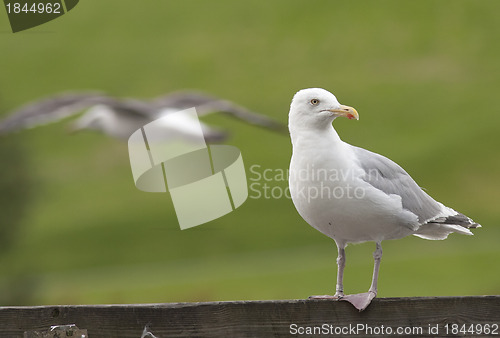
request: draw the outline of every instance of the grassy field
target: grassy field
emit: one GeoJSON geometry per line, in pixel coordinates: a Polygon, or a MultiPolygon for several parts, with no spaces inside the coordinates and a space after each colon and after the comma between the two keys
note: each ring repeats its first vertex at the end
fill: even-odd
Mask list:
{"type": "MultiPolygon", "coordinates": [[[[0,115],[5,116],[9,111],[34,99],[69,90],[99,89],[116,96],[150,98],[178,89],[199,89],[234,101],[286,124],[290,100],[298,89],[315,86],[333,91],[342,103],[356,107],[361,121],[338,120],[334,125],[344,140],[388,156],[403,166],[436,199],[470,216],[483,225],[474,237],[453,235],[445,241],[427,241],[413,237],[384,243],[379,289],[380,297],[500,294],[500,207],[499,105],[500,61],[500,2],[495,0],[389,1],[197,1],[106,1],[81,1],[75,9],[58,19],[25,32],[11,34],[6,14],[0,12],[0,115]]],[[[127,303],[299,298],[335,292],[335,243],[305,224],[288,198],[250,198],[234,212],[202,226],[180,231],[169,194],[143,193],[134,187],[125,143],[89,132],[68,137],[64,122],[0,137],[1,164],[0,225],[6,239],[0,252],[0,305],[127,303]]],[[[270,168],[276,173],[287,168],[292,150],[288,136],[252,127],[221,116],[209,116],[205,122],[232,130],[230,143],[241,150],[249,180],[260,190],[265,182],[278,193],[288,185],[283,179],[257,180],[258,173],[270,168]]],[[[370,284],[373,244],[368,243],[347,248],[346,292],[365,292],[370,284]]]]}

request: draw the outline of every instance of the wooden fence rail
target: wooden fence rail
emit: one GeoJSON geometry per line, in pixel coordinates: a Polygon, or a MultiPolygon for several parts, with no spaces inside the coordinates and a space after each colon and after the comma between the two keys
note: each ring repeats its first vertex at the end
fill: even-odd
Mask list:
{"type": "Polygon", "coordinates": [[[500,336],[500,296],[471,296],[466,297],[386,298],[375,299],[364,312],[358,312],[347,302],[324,300],[233,301],[227,302],[148,304],[126,305],[74,305],[22,307],[0,307],[0,337],[24,337],[24,331],[44,331],[55,325],[75,324],[81,329],[87,329],[89,338],[98,338],[123,337],[140,338],[146,326],[151,334],[144,337],[259,337],[351,336],[374,336],[379,337],[411,335],[421,337],[431,336],[452,337],[500,336]]]}

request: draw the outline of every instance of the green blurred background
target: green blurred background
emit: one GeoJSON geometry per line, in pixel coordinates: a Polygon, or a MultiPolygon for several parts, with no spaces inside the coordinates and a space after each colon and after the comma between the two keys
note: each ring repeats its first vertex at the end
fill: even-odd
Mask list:
{"type": "MultiPolygon", "coordinates": [[[[500,127],[498,96],[500,85],[500,2],[496,0],[350,1],[141,1],[109,0],[105,1],[82,1],[67,15],[34,29],[12,35],[5,12],[0,13],[0,112],[2,116],[26,102],[62,91],[97,89],[118,96],[150,98],[178,89],[199,89],[230,100],[286,123],[290,100],[298,89],[315,86],[333,91],[341,103],[354,106],[360,114],[360,121],[339,120],[334,123],[343,140],[388,156],[404,167],[434,198],[470,216],[483,225],[473,237],[452,235],[445,241],[428,241],[413,237],[385,242],[379,285],[379,297],[500,294],[500,207],[500,158],[498,154],[500,127]]],[[[310,295],[334,293],[336,271],[334,242],[305,224],[288,198],[257,198],[254,191],[244,205],[224,217],[192,229],[180,231],[169,194],[143,193],[134,187],[125,143],[91,132],[68,136],[64,122],[0,137],[0,305],[132,303],[304,298],[310,295]]],[[[233,137],[227,142],[241,149],[249,181],[258,190],[266,183],[278,195],[288,184],[278,178],[268,182],[256,179],[266,168],[278,173],[288,167],[291,151],[289,137],[249,126],[228,118],[214,115],[204,119],[207,123],[231,129],[233,137]]],[[[346,292],[365,292],[370,285],[373,242],[347,248],[346,292]]]]}

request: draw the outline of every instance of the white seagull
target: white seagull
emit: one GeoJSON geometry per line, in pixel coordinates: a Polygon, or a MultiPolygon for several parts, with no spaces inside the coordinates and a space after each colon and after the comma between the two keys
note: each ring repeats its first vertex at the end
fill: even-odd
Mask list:
{"type": "MultiPolygon", "coordinates": [[[[266,116],[252,112],[230,101],[217,98],[195,91],[178,91],[149,101],[128,98],[124,99],[113,98],[97,92],[79,92],[65,93],[36,101],[25,106],[10,114],[7,118],[0,122],[0,134],[5,134],[25,128],[30,128],[49,123],[58,121],[86,110],[72,125],[71,130],[75,131],[85,129],[96,130],[115,138],[127,140],[137,129],[152,121],[178,111],[195,107],[198,115],[202,116],[217,112],[221,112],[250,124],[277,131],[285,131],[286,127],[266,116]]],[[[165,125],[165,133],[171,134],[173,139],[178,138],[188,141],[197,135],[197,121],[193,121],[188,115],[184,116],[175,113],[175,118],[169,119],[169,123],[165,125]]],[[[227,133],[200,122],[207,142],[220,141],[226,139],[227,133]]]]}
{"type": "Polygon", "coordinates": [[[420,188],[405,170],[391,160],[383,156],[349,144],[342,141],[332,125],[333,120],[338,117],[345,117],[358,120],[360,116],[354,108],[340,104],[332,93],[320,88],[302,89],[294,95],[289,114],[289,128],[293,150],[290,166],[289,186],[293,202],[298,212],[306,222],[316,229],[334,240],[338,248],[336,292],[334,296],[315,296],[311,298],[331,298],[349,301],[360,311],[364,310],[377,295],[377,282],[382,252],[381,241],[402,238],[409,235],[414,235],[425,239],[436,240],[446,239],[450,233],[472,235],[470,228],[481,227],[468,217],[436,201],[420,188]],[[344,295],[343,274],[345,263],[345,248],[348,243],[359,243],[368,241],[375,242],[373,279],[369,291],[365,293],[349,295],[344,295]]]}

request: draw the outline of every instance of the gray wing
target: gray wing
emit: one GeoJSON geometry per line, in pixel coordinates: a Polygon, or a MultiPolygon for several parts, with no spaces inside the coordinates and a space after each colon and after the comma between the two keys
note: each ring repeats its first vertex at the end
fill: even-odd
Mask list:
{"type": "Polygon", "coordinates": [[[212,96],[202,93],[198,91],[190,90],[185,90],[183,91],[176,91],[162,96],[155,99],[151,101],[151,105],[158,110],[167,109],[169,108],[182,110],[187,109],[193,107],[197,107],[218,100],[218,99],[212,96]]]}
{"type": "Polygon", "coordinates": [[[383,156],[355,146],[351,146],[354,152],[359,160],[359,164],[366,173],[362,179],[374,187],[388,194],[395,194],[401,197],[403,208],[413,213],[418,217],[420,224],[433,223],[457,225],[467,228],[475,228],[481,226],[468,217],[458,212],[453,215],[445,217],[438,217],[442,210],[443,206],[423,191],[406,171],[393,161],[383,156]]]}
{"type": "Polygon", "coordinates": [[[198,115],[202,116],[217,112],[225,114],[250,124],[285,133],[289,133],[286,125],[278,122],[264,115],[253,112],[230,101],[221,99],[196,91],[179,91],[157,98],[151,102],[158,110],[167,108],[184,109],[196,107],[198,115]]]}
{"type": "Polygon", "coordinates": [[[29,128],[58,121],[62,119],[78,113],[85,109],[89,108],[96,105],[104,105],[109,107],[118,113],[125,115],[129,114],[148,115],[152,115],[152,109],[150,105],[142,101],[130,99],[118,100],[96,92],[91,92],[87,93],[65,93],[39,100],[26,105],[20,108],[12,113],[0,123],[0,134],[4,134],[24,128],[29,128]]]}
{"type": "Polygon", "coordinates": [[[417,215],[420,223],[422,224],[436,217],[441,211],[441,205],[423,191],[405,170],[393,161],[383,156],[358,147],[351,147],[359,160],[359,164],[366,173],[363,179],[372,186],[388,194],[395,194],[401,197],[403,208],[417,215]]]}

